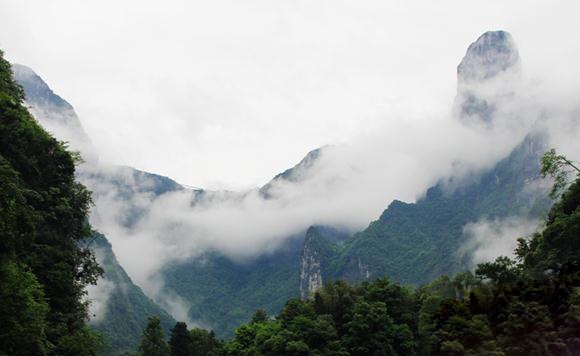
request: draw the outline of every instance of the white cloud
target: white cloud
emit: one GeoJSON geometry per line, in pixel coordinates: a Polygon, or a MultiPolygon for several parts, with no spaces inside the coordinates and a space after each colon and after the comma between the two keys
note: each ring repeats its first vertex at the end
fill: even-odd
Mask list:
{"type": "Polygon", "coordinates": [[[541,227],[540,222],[536,219],[531,219],[517,216],[513,216],[508,218],[491,220],[483,219],[474,223],[467,224],[464,228],[464,232],[469,238],[459,251],[460,254],[466,254],[471,257],[471,261],[473,266],[483,262],[493,261],[496,257],[503,256],[513,257],[515,248],[517,247],[517,239],[521,237],[526,237],[530,235],[541,227]]]}

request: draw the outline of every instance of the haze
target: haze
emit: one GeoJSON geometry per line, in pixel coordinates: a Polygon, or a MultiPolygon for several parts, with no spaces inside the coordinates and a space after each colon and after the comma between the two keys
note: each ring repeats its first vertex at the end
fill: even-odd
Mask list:
{"type": "Polygon", "coordinates": [[[579,78],[580,42],[569,42],[580,30],[577,18],[580,8],[578,1],[488,1],[484,4],[461,1],[395,3],[379,1],[258,1],[168,2],[138,1],[0,1],[0,45],[9,60],[33,67],[57,93],[73,104],[103,160],[166,175],[186,184],[213,189],[241,189],[261,185],[277,173],[297,163],[309,150],[328,144],[350,142],[384,127],[392,127],[394,120],[423,121],[447,115],[455,92],[455,70],[468,44],[489,29],[506,29],[514,35],[524,62],[524,70],[565,83],[579,78]]]}

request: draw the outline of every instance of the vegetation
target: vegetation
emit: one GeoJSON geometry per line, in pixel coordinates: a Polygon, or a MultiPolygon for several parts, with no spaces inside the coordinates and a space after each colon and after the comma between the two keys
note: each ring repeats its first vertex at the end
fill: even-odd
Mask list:
{"type": "Polygon", "coordinates": [[[163,331],[161,326],[160,321],[157,317],[150,317],[148,323],[145,328],[142,336],[138,354],[144,356],[168,356],[170,350],[168,345],[164,339],[163,331]]]}
{"type": "MultiPolygon", "coordinates": [[[[392,202],[377,221],[372,222],[365,230],[347,238],[336,239],[316,227],[321,236],[311,239],[312,246],[321,260],[322,281],[341,279],[354,283],[386,276],[405,285],[417,286],[430,282],[444,274],[453,275],[468,268],[472,260],[470,255],[460,256],[455,252],[466,243],[465,225],[483,219],[501,219],[515,215],[531,219],[539,219],[547,213],[553,201],[543,189],[531,189],[530,183],[540,179],[540,157],[546,149],[542,135],[536,133],[530,135],[505,158],[488,171],[458,181],[442,182],[429,189],[425,196],[414,203],[392,202]]],[[[165,286],[191,302],[190,317],[212,327],[220,338],[231,338],[235,328],[250,319],[255,309],[262,308],[274,316],[280,311],[288,299],[299,297],[299,285],[300,257],[303,251],[302,240],[295,239],[273,254],[238,263],[216,253],[209,253],[199,260],[171,266],[163,271],[165,286]]]]}
{"type": "Polygon", "coordinates": [[[177,322],[171,330],[169,345],[165,342],[159,319],[155,317],[150,317],[149,322],[143,332],[142,339],[138,354],[144,356],[206,356],[223,355],[223,342],[218,340],[213,332],[198,328],[194,328],[189,332],[186,324],[182,322],[177,322]]]}
{"type": "Polygon", "coordinates": [[[98,257],[98,262],[103,267],[105,280],[114,285],[108,296],[105,314],[98,319],[91,319],[90,324],[91,328],[103,335],[104,343],[103,354],[109,356],[131,354],[138,348],[142,331],[148,322],[148,316],[155,316],[159,318],[163,332],[167,335],[176,321],[166,312],[145,295],[141,289],[133,283],[125,271],[118,262],[113,252],[110,244],[103,235],[96,233],[91,247],[98,257]]]}
{"type": "Polygon", "coordinates": [[[0,292],[2,302],[0,306],[0,354],[39,355],[95,355],[100,347],[100,338],[87,327],[87,304],[84,297],[86,284],[94,284],[102,272],[87,244],[87,239],[92,233],[87,221],[87,214],[90,203],[90,194],[82,185],[75,181],[75,156],[66,150],[66,146],[48,134],[36,123],[23,104],[24,97],[22,89],[13,80],[10,66],[0,51],[0,187],[0,292]]]}
{"type": "MultiPolygon", "coordinates": [[[[217,343],[211,350],[214,354],[233,355],[503,355],[580,355],[580,179],[576,179],[549,212],[545,229],[527,239],[519,238],[514,259],[499,257],[495,261],[480,264],[474,274],[470,272],[459,273],[452,279],[444,275],[431,283],[413,290],[383,278],[353,286],[341,281],[328,283],[308,300],[290,299],[276,318],[269,318],[263,310],[257,311],[251,321],[236,330],[234,338],[223,346],[217,343]]],[[[191,351],[182,355],[199,354],[191,351]]],[[[186,335],[182,329],[178,335],[186,335]]]]}
{"type": "MultiPolygon", "coordinates": [[[[138,348],[139,355],[522,355],[580,355],[580,178],[569,184],[570,172],[580,173],[575,163],[551,150],[543,157],[541,174],[553,176],[555,183],[552,195],[560,198],[548,214],[544,230],[519,240],[514,259],[503,257],[479,265],[474,273],[462,272],[450,278],[445,275],[426,285],[413,289],[382,278],[352,286],[342,281],[328,283],[308,300],[290,299],[273,319],[263,310],[258,310],[248,323],[239,327],[230,341],[223,343],[212,332],[197,328],[189,329],[180,321],[171,328],[169,342],[165,340],[161,319],[149,317],[138,348]]],[[[12,79],[10,67],[0,54],[0,241],[0,355],[96,355],[102,347],[102,340],[85,325],[88,318],[85,287],[96,282],[103,272],[97,263],[89,244],[94,235],[86,221],[91,194],[74,179],[76,157],[38,125],[23,105],[23,91],[12,79]]],[[[527,149],[520,145],[519,149],[476,184],[447,193],[443,184],[431,189],[425,198],[415,205],[396,202],[365,231],[339,246],[315,240],[313,246],[327,253],[329,276],[357,281],[361,279],[361,260],[365,262],[366,273],[375,276],[387,273],[403,281],[416,282],[431,278],[436,273],[456,270],[462,263],[444,259],[457,248],[459,230],[466,222],[480,216],[500,217],[514,211],[537,215],[547,203],[545,199],[514,199],[521,190],[521,182],[528,178],[531,156],[524,155],[527,149]]],[[[285,267],[279,275],[266,273],[273,262],[268,260],[259,261],[260,269],[252,276],[270,275],[267,286],[258,293],[247,291],[254,299],[239,298],[234,311],[239,307],[238,319],[251,306],[271,298],[272,289],[293,291],[296,283],[287,278],[293,269],[295,249],[289,248],[290,253],[281,255],[285,267]]],[[[203,300],[194,300],[194,305],[221,310],[226,300],[219,302],[207,294],[203,300]]],[[[193,288],[199,284],[167,280],[168,284],[181,283],[183,288],[193,288]]],[[[230,272],[224,263],[223,274],[236,277],[244,271],[230,272]]],[[[255,278],[249,286],[263,286],[262,278],[255,278]]],[[[224,283],[217,277],[213,284],[224,283]]]]}

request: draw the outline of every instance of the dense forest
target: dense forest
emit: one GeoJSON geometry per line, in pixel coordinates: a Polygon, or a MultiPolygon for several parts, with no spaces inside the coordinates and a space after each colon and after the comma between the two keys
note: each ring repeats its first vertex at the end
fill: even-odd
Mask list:
{"type": "Polygon", "coordinates": [[[89,192],[74,179],[75,164],[79,157],[67,151],[65,144],[58,141],[41,128],[27,110],[23,103],[24,98],[22,88],[13,81],[10,65],[0,52],[0,274],[0,354],[15,355],[96,355],[102,340],[86,324],[87,318],[86,285],[95,283],[102,272],[88,246],[92,233],[87,221],[87,216],[91,200],[89,192]]]}
{"type": "Polygon", "coordinates": [[[212,333],[196,328],[188,332],[184,323],[177,323],[171,331],[169,344],[165,343],[158,319],[152,318],[143,334],[139,354],[144,355],[495,355],[580,355],[580,177],[566,189],[566,167],[576,169],[570,161],[551,150],[544,155],[542,173],[555,177],[554,198],[565,190],[549,213],[543,231],[519,239],[514,258],[499,257],[494,261],[478,265],[474,273],[467,271],[450,278],[444,275],[430,284],[413,289],[383,278],[353,286],[341,281],[328,283],[307,300],[291,299],[276,317],[271,318],[262,310],[257,311],[250,322],[238,328],[233,339],[225,343],[218,341],[212,333]]]}

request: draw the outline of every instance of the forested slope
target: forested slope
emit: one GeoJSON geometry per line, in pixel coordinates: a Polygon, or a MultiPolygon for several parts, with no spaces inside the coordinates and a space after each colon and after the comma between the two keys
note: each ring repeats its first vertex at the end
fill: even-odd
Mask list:
{"type": "Polygon", "coordinates": [[[87,305],[84,300],[86,285],[93,283],[102,272],[85,242],[92,232],[86,220],[91,198],[89,192],[75,180],[75,159],[67,150],[65,146],[43,130],[29,113],[23,103],[24,97],[22,89],[13,79],[10,65],[0,53],[0,191],[0,300],[0,353],[13,354],[91,355],[96,354],[101,340],[87,327],[87,305]]]}
{"type": "Polygon", "coordinates": [[[255,318],[252,322],[237,329],[233,340],[225,345],[225,353],[231,355],[314,355],[318,354],[351,355],[580,355],[580,180],[576,180],[547,215],[546,228],[526,239],[520,238],[515,260],[504,257],[478,265],[475,275],[470,272],[459,273],[454,279],[443,276],[428,285],[412,290],[382,278],[370,283],[350,286],[343,282],[330,283],[318,291],[307,301],[291,299],[275,318],[255,318]]]}

